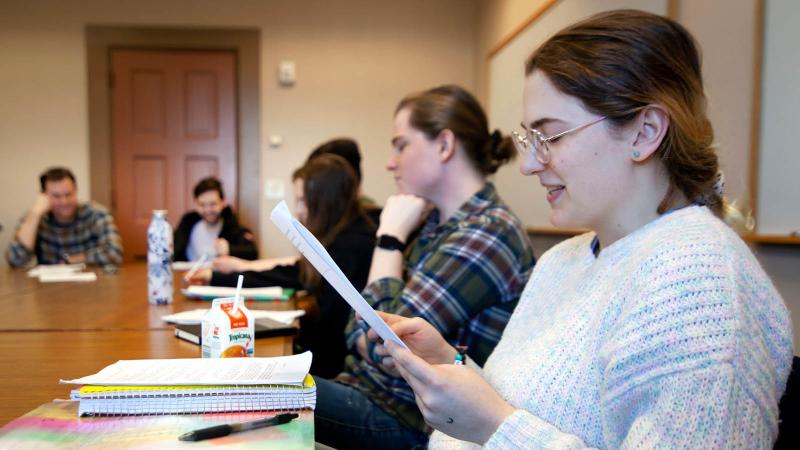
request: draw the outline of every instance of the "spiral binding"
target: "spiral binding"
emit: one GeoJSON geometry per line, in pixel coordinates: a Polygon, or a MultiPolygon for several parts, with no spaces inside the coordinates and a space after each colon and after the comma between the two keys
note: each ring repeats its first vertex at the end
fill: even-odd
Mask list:
{"type": "Polygon", "coordinates": [[[80,401],[79,416],[89,416],[154,415],[260,411],[282,411],[314,409],[316,402],[316,386],[264,385],[230,385],[226,386],[87,386],[72,392],[72,399],[80,401]]]}

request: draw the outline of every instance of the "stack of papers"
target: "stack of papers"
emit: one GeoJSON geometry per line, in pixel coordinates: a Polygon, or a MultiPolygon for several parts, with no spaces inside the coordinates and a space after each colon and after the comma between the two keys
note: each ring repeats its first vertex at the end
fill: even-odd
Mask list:
{"type": "MultiPolygon", "coordinates": [[[[186,297],[208,300],[212,300],[218,298],[234,297],[236,292],[235,287],[193,285],[181,290],[186,297]]],[[[262,288],[243,288],[240,293],[245,300],[288,300],[295,291],[291,289],[284,289],[280,287],[266,287],[262,288]]]]}
{"type": "Polygon", "coordinates": [[[312,377],[308,375],[312,359],[310,351],[299,355],[271,358],[225,358],[203,359],[124,360],[108,366],[96,374],[73,380],[61,380],[62,383],[85,385],[71,392],[71,398],[80,402],[79,415],[165,414],[303,409],[314,409],[316,401],[316,387],[312,377]]]}
{"type": "MultiPolygon", "coordinates": [[[[249,309],[253,316],[254,320],[263,319],[271,319],[289,325],[293,323],[298,318],[305,314],[305,310],[293,310],[283,311],[263,310],[249,309]]],[[[162,316],[162,320],[169,323],[180,324],[200,324],[204,315],[208,312],[208,309],[195,309],[162,316]]]]}
{"type": "Polygon", "coordinates": [[[87,282],[96,281],[98,276],[93,272],[82,272],[85,268],[85,264],[58,264],[54,265],[40,265],[30,269],[27,273],[29,277],[37,277],[40,282],[87,282]]]}

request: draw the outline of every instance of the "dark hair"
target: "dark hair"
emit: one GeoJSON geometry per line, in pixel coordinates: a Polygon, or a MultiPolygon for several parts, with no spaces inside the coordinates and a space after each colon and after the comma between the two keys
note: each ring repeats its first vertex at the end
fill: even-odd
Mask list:
{"type": "Polygon", "coordinates": [[[489,132],[486,115],[477,100],[463,88],[453,85],[445,85],[410,95],[401,100],[396,109],[395,114],[404,109],[410,109],[410,126],[424,133],[430,140],[436,138],[443,130],[448,129],[453,133],[478,171],[485,175],[494,174],[497,169],[515,156],[515,150],[510,139],[501,135],[499,131],[489,132]]]}
{"type": "Polygon", "coordinates": [[[700,56],[695,41],[684,27],[672,20],[654,14],[632,10],[618,10],[597,14],[562,30],[548,40],[529,57],[525,68],[526,76],[539,69],[561,92],[579,99],[587,109],[598,115],[608,116],[613,126],[619,127],[636,117],[635,109],[651,104],[662,105],[669,117],[669,127],[656,153],[665,166],[670,178],[670,189],[656,210],[661,214],[672,207],[676,188],[690,200],[703,202],[718,216],[723,216],[724,200],[714,189],[719,162],[713,145],[713,130],[706,112],[706,99],[703,88],[700,56]]]}
{"type": "Polygon", "coordinates": [[[74,175],[68,168],[62,167],[51,167],[39,176],[40,182],[41,192],[44,193],[45,191],[47,181],[48,182],[56,182],[67,178],[71,180],[76,187],[77,185],[76,180],[74,175]]]}
{"type": "Polygon", "coordinates": [[[219,179],[213,177],[208,177],[201,180],[197,183],[193,191],[194,198],[197,199],[201,195],[206,192],[211,191],[215,191],[219,193],[220,199],[224,199],[224,195],[222,185],[219,179]]]}
{"type": "MultiPolygon", "coordinates": [[[[309,231],[317,237],[322,245],[326,247],[348,226],[359,217],[369,221],[358,199],[358,180],[350,164],[343,157],[333,154],[323,154],[309,160],[292,174],[292,180],[302,179],[305,201],[308,212],[305,225],[309,231]]],[[[304,258],[301,262],[301,279],[304,285],[311,288],[318,286],[320,278],[319,274],[304,258]]]]}
{"type": "Polygon", "coordinates": [[[357,142],[349,138],[336,138],[323,143],[314,149],[308,157],[307,162],[323,154],[334,154],[344,158],[353,170],[359,183],[362,178],[362,174],[360,165],[361,161],[361,156],[357,142]]]}

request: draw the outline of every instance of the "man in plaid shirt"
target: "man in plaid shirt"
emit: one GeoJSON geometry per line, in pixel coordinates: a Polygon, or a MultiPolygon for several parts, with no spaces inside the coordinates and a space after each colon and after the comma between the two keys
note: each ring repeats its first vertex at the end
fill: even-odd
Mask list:
{"type": "Polygon", "coordinates": [[[111,215],[101,206],[87,203],[79,204],[77,197],[77,187],[74,175],[68,168],[55,167],[48,170],[40,176],[41,193],[29,211],[23,218],[9,247],[6,256],[9,264],[14,267],[20,267],[30,263],[35,256],[37,264],[78,263],[82,262],[99,265],[119,265],[122,261],[122,251],[121,240],[111,215]]]}

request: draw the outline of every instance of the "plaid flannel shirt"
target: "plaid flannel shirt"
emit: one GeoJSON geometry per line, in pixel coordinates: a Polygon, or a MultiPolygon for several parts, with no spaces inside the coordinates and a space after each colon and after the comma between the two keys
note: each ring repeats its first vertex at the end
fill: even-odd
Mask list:
{"type": "Polygon", "coordinates": [[[99,265],[122,263],[122,247],[117,228],[110,213],[100,205],[84,203],[79,205],[74,222],[67,224],[59,224],[50,213],[43,215],[39,222],[34,249],[28,249],[16,238],[10,243],[6,256],[10,266],[19,267],[25,265],[35,256],[38,264],[55,264],[64,262],[62,255],[84,253],[87,263],[99,265]]]}
{"type": "MultiPolygon", "coordinates": [[[[431,213],[418,237],[411,244],[405,254],[404,280],[389,277],[374,281],[365,288],[362,295],[375,309],[409,317],[419,316],[427,320],[453,345],[466,345],[471,359],[482,365],[498,342],[531,272],[535,262],[529,239],[519,220],[500,199],[492,183],[488,183],[444,223],[440,224],[437,209],[431,213]]],[[[353,318],[346,329],[349,351],[344,372],[337,377],[338,381],[354,386],[408,426],[423,431],[429,431],[415,403],[413,391],[403,379],[389,376],[370,361],[361,358],[354,344],[365,332],[353,318]]]]}

